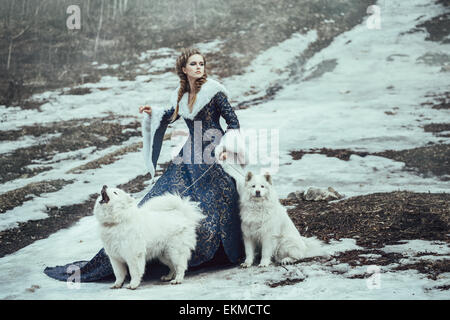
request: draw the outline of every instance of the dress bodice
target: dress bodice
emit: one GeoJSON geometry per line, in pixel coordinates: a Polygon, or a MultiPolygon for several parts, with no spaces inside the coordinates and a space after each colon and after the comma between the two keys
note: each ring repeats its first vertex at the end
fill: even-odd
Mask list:
{"type": "MultiPolygon", "coordinates": [[[[203,163],[211,163],[210,159],[215,158],[214,149],[219,143],[222,137],[225,133],[220,124],[220,116],[224,118],[227,124],[226,130],[233,129],[239,129],[239,122],[226,96],[223,92],[219,92],[214,95],[212,99],[192,116],[192,113],[188,114],[191,118],[186,118],[181,115],[177,115],[177,120],[183,117],[189,131],[189,136],[184,146],[179,155],[185,162],[198,164],[203,163]]],[[[173,107],[164,113],[161,123],[164,125],[168,125],[173,115],[175,108],[173,107]]]]}

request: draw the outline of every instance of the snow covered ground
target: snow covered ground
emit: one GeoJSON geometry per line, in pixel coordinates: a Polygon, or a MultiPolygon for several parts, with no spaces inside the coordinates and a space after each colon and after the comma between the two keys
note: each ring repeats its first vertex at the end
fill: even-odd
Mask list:
{"type": "MultiPolygon", "coordinates": [[[[255,130],[260,137],[267,131],[269,139],[274,135],[276,144],[269,144],[269,151],[274,151],[274,157],[263,164],[261,154],[251,169],[271,168],[275,174],[274,183],[282,197],[295,190],[303,190],[310,186],[332,187],[346,196],[401,190],[421,192],[450,192],[449,184],[436,178],[424,178],[403,170],[403,163],[376,156],[359,157],[353,154],[348,162],[316,154],[305,155],[301,160],[291,160],[290,150],[329,147],[375,152],[391,149],[398,150],[423,146],[429,142],[448,141],[423,130],[423,124],[449,122],[449,111],[421,106],[427,93],[448,91],[450,84],[449,72],[440,72],[442,66],[424,64],[420,58],[426,54],[450,52],[450,46],[424,40],[425,32],[407,33],[418,24],[442,13],[442,7],[426,0],[400,1],[380,1],[381,15],[381,29],[369,29],[365,21],[351,30],[340,35],[326,48],[316,54],[307,63],[299,81],[290,81],[288,68],[317,37],[315,30],[298,34],[260,54],[242,75],[221,79],[231,94],[231,104],[264,96],[267,88],[276,84],[283,86],[274,99],[237,112],[242,130],[255,130]],[[318,77],[309,78],[322,61],[336,60],[335,69],[318,77]],[[396,115],[385,114],[392,110],[396,115]]],[[[248,269],[231,268],[209,272],[199,272],[188,275],[182,285],[174,286],[156,281],[145,282],[138,290],[109,290],[110,283],[83,283],[78,287],[50,279],[42,272],[46,266],[60,265],[78,260],[90,260],[101,247],[95,218],[89,215],[72,226],[0,259],[0,299],[187,299],[332,299],[449,299],[448,291],[434,288],[450,284],[449,274],[434,281],[414,270],[392,271],[392,266],[379,267],[369,279],[347,278],[352,275],[373,273],[366,265],[356,268],[346,264],[309,262],[286,267],[274,266],[264,269],[255,267],[248,269]],[[292,285],[271,287],[267,284],[288,279],[304,279],[292,285]]],[[[50,100],[39,111],[1,106],[2,130],[11,130],[32,124],[103,116],[109,112],[129,117],[121,121],[135,120],[138,105],[166,105],[171,92],[178,85],[177,76],[171,73],[136,77],[136,81],[121,81],[115,77],[104,77],[100,82],[84,84],[93,91],[84,95],[60,95],[60,90],[43,93],[33,98],[50,100]]],[[[76,174],[67,171],[119,148],[115,146],[101,151],[77,150],[85,156],[75,160],[69,155],[58,155],[62,158],[52,169],[30,178],[18,179],[1,184],[1,194],[34,182],[51,179],[75,179],[73,183],[56,192],[44,194],[0,215],[0,231],[14,227],[17,222],[46,218],[45,206],[81,203],[106,183],[110,186],[125,183],[146,172],[140,152],[128,153],[110,165],[76,174]]],[[[440,253],[440,259],[449,259],[450,249],[446,243],[415,240],[382,250],[411,252],[410,261],[415,261],[414,252],[440,253]]],[[[175,50],[164,48],[143,53],[141,57],[144,62],[154,56],[160,57],[140,66],[150,72],[160,70],[174,64],[177,54],[175,50]]],[[[358,249],[353,239],[344,239],[327,245],[328,254],[358,249]]],[[[0,142],[0,150],[4,153],[37,142],[35,137],[25,136],[20,141],[0,142]]],[[[179,141],[165,141],[160,161],[168,161],[179,141]]],[[[201,45],[206,55],[227,42],[201,45]]],[[[184,122],[178,121],[172,130],[185,130],[184,122]]],[[[136,143],[139,139],[133,138],[125,144],[136,143]]],[[[145,190],[135,197],[144,196],[145,190]]]]}
{"type": "MultiPolygon", "coordinates": [[[[113,284],[108,282],[94,283],[68,283],[56,281],[47,277],[42,271],[45,266],[72,262],[75,257],[82,259],[90,259],[101,246],[96,230],[96,220],[93,216],[85,218],[69,229],[59,231],[47,239],[38,241],[14,254],[2,258],[0,270],[2,275],[0,299],[117,299],[182,300],[188,299],[197,300],[232,300],[325,299],[449,299],[448,292],[432,288],[450,284],[447,276],[433,282],[414,270],[398,271],[390,271],[395,265],[381,266],[377,268],[368,266],[354,267],[332,260],[325,263],[309,262],[284,267],[271,265],[267,268],[253,267],[245,270],[235,267],[205,272],[198,271],[186,275],[185,280],[181,285],[173,285],[157,280],[146,281],[135,291],[126,289],[112,290],[108,288],[113,284]],[[287,279],[300,281],[291,285],[274,287],[270,285],[287,279]],[[365,279],[350,279],[346,277],[357,275],[370,275],[365,279]]],[[[387,252],[406,251],[414,257],[414,253],[428,251],[447,255],[438,257],[444,259],[450,258],[450,251],[445,243],[434,243],[416,240],[400,245],[386,247],[387,252]]],[[[327,245],[327,253],[331,255],[337,252],[359,248],[351,238],[327,245]]]]}

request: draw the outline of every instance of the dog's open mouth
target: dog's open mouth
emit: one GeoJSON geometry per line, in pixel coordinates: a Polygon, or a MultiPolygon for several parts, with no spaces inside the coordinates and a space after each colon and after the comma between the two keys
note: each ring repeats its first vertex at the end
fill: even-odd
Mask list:
{"type": "Polygon", "coordinates": [[[108,196],[106,191],[107,187],[108,186],[104,185],[101,191],[102,200],[99,202],[102,204],[107,203],[111,200],[110,199],[108,196]]]}

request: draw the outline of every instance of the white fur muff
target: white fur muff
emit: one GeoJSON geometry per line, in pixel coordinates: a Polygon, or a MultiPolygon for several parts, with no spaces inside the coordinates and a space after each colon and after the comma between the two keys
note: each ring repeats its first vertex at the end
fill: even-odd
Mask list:
{"type": "Polygon", "coordinates": [[[135,289],[140,285],[147,261],[157,259],[170,268],[169,274],[160,279],[164,281],[170,281],[174,285],[182,282],[192,252],[196,245],[196,229],[200,221],[204,217],[197,203],[173,194],[168,193],[148,200],[145,204],[138,208],[136,200],[130,195],[119,189],[104,186],[101,193],[95,204],[94,213],[100,225],[100,233],[101,239],[112,266],[116,280],[112,288],[121,288],[127,275],[127,265],[131,279],[128,289],[135,289]]]}
{"type": "Polygon", "coordinates": [[[248,172],[245,177],[245,181],[242,181],[239,188],[241,225],[243,236],[246,257],[244,262],[240,266],[245,268],[249,267],[254,263],[255,255],[260,252],[261,254],[260,267],[265,267],[269,265],[272,259],[283,265],[295,262],[303,258],[314,256],[322,254],[321,242],[315,238],[310,238],[302,237],[287,213],[286,208],[280,203],[276,192],[272,183],[272,178],[269,173],[262,175],[254,175],[252,172],[248,172]]]}

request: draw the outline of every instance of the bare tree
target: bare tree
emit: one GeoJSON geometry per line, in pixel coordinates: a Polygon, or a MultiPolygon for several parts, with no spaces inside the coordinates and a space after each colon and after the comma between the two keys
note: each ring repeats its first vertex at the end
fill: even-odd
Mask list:
{"type": "Polygon", "coordinates": [[[96,39],[95,41],[94,52],[94,59],[95,59],[98,47],[98,43],[103,20],[103,14],[104,0],[101,0],[100,17],[99,22],[96,39]]]}
{"type": "Polygon", "coordinates": [[[20,31],[15,34],[13,34],[14,27],[12,25],[12,16],[13,4],[10,5],[10,9],[9,16],[5,20],[5,24],[4,22],[5,29],[4,31],[7,42],[9,42],[7,60],[6,66],[6,70],[9,71],[11,63],[11,60],[14,42],[24,35],[37,21],[37,17],[41,8],[45,4],[42,0],[36,8],[34,15],[32,19],[28,19],[29,24],[23,27],[21,31],[20,31]]]}
{"type": "Polygon", "coordinates": [[[86,9],[87,11],[87,17],[89,17],[90,9],[90,0],[88,0],[87,3],[86,9]]]}
{"type": "Polygon", "coordinates": [[[117,0],[114,0],[113,3],[113,19],[117,18],[116,17],[117,9],[117,0]]]}
{"type": "Polygon", "coordinates": [[[198,0],[194,0],[193,3],[193,18],[194,30],[198,29],[197,28],[197,12],[198,4],[198,0]]]}

